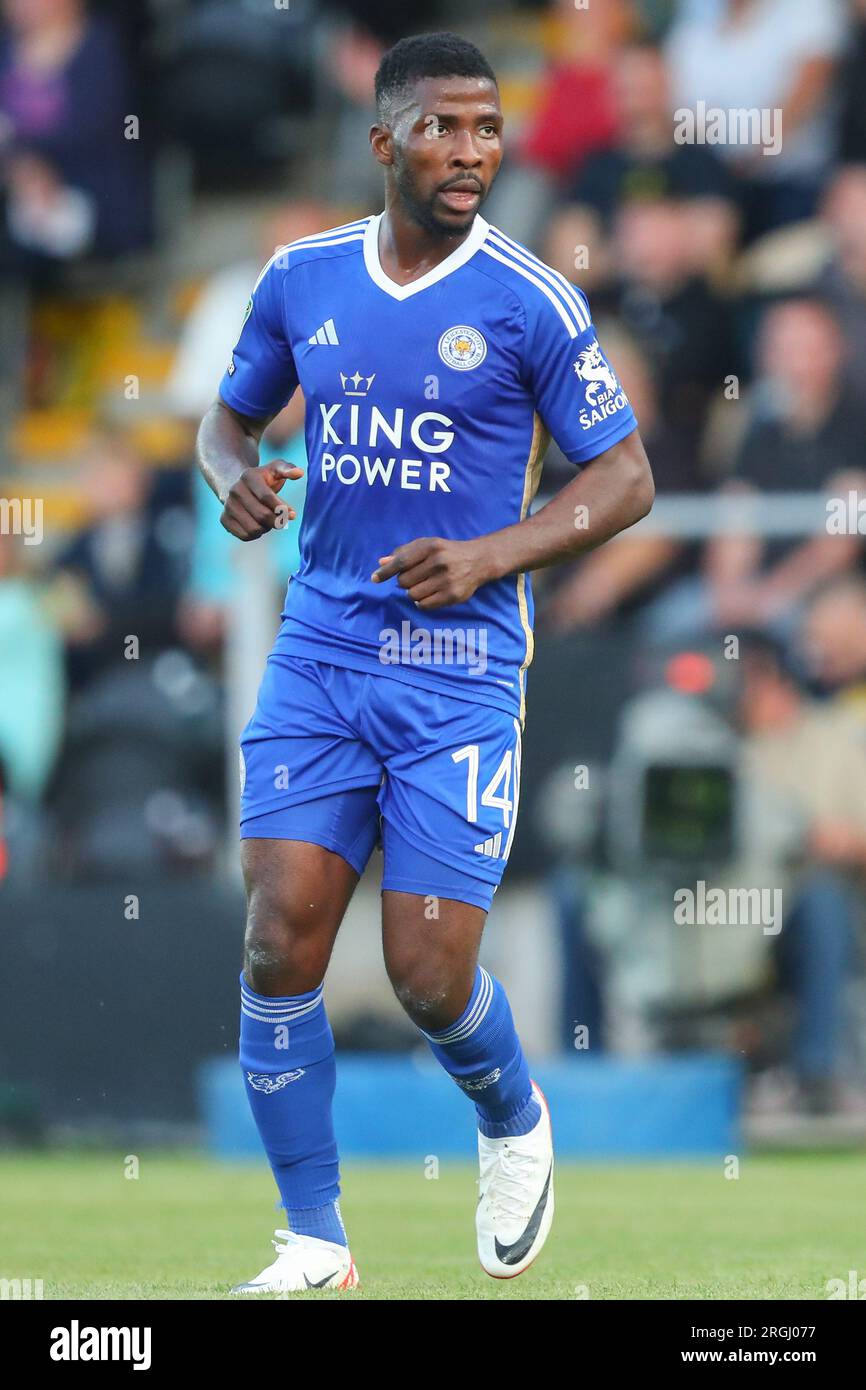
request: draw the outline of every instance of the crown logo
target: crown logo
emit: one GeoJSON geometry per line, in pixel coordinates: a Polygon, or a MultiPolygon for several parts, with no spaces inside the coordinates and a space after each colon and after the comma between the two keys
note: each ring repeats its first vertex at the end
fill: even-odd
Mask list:
{"type": "Polygon", "coordinates": [[[346,395],[353,396],[365,396],[369,390],[375,378],[375,373],[365,377],[357,370],[350,377],[340,371],[341,382],[346,395]]]}

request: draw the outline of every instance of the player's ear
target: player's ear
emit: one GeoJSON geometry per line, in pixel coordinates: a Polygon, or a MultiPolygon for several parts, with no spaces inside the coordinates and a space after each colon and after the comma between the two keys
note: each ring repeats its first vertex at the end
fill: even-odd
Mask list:
{"type": "Polygon", "coordinates": [[[378,124],[371,127],[370,132],[370,143],[375,158],[381,165],[391,165],[393,161],[393,134],[387,126],[378,124]]]}

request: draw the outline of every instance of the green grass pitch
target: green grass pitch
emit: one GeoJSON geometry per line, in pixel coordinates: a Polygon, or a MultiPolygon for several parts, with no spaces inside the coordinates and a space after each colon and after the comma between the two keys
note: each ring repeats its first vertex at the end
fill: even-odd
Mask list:
{"type": "MultiPolygon", "coordinates": [[[[426,1178],[424,1166],[344,1163],[342,1207],[363,1286],[350,1296],[321,1291],[298,1297],[373,1299],[825,1299],[828,1279],[866,1276],[866,1204],[863,1200],[863,1155],[742,1156],[738,1179],[724,1177],[724,1164],[557,1165],[554,1230],[535,1266],[514,1281],[494,1281],[476,1263],[473,1217],[476,1172],[468,1166],[442,1164],[439,1178],[426,1178]]],[[[198,1155],[142,1153],[137,1178],[126,1179],[124,1154],[56,1153],[0,1157],[0,1277],[43,1279],[45,1299],[216,1299],[226,1297],[228,1285],[255,1274],[268,1260],[272,1229],[281,1224],[272,1205],[276,1194],[265,1166],[225,1166],[198,1155]]]]}

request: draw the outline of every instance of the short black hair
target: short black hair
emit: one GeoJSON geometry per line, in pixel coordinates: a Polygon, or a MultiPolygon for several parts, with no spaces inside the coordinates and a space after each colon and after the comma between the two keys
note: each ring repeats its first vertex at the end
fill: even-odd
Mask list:
{"type": "Polygon", "coordinates": [[[465,77],[486,78],[496,84],[496,77],[488,61],[473,43],[451,32],[440,32],[402,38],[383,55],[375,77],[375,93],[377,110],[380,117],[385,117],[395,96],[415,80],[430,77],[465,77]]]}

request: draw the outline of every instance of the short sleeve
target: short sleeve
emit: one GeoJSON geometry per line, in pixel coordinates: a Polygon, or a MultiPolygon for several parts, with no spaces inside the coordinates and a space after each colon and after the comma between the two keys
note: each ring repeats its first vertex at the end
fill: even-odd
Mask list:
{"type": "Polygon", "coordinates": [[[536,410],[565,457],[575,465],[589,462],[635,430],[638,424],[625,393],[600,345],[585,296],[561,277],[557,277],[564,289],[550,292],[556,302],[538,301],[527,314],[525,374],[536,403],[536,410]]]}
{"type": "Polygon", "coordinates": [[[276,414],[288,402],[299,383],[290,343],[286,336],[282,297],[285,280],[285,264],[278,253],[267,265],[260,276],[247,305],[239,337],[220,385],[219,394],[225,403],[244,414],[254,417],[276,414]]]}

